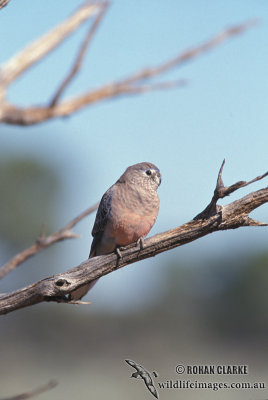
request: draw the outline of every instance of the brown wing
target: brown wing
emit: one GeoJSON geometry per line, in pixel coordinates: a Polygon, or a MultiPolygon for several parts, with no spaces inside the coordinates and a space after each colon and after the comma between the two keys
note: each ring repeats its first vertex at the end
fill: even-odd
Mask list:
{"type": "Polygon", "coordinates": [[[94,225],[92,231],[93,240],[92,243],[89,257],[94,257],[97,244],[98,244],[101,239],[104,230],[108,220],[111,211],[111,207],[113,190],[114,185],[106,191],[102,198],[98,208],[96,216],[94,225]]]}

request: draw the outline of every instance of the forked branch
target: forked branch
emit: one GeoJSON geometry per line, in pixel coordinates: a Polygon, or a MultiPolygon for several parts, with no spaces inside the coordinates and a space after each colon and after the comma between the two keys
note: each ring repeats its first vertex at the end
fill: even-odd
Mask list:
{"type": "Polygon", "coordinates": [[[268,172],[256,178],[249,182],[242,181],[228,187],[224,187],[222,180],[222,164],[217,181],[216,189],[211,202],[207,208],[192,220],[181,226],[149,238],[144,241],[145,246],[142,250],[134,244],[121,249],[122,257],[120,259],[114,254],[105,255],[92,258],[69,270],[63,273],[55,275],[8,294],[5,294],[0,297],[0,314],[5,314],[15,310],[45,301],[51,301],[68,303],[72,303],[69,296],[71,292],[87,284],[92,281],[113,271],[146,258],[152,257],[158,254],[193,241],[198,239],[213,232],[230,229],[235,229],[244,226],[268,226],[268,224],[256,221],[248,216],[255,209],[268,202],[268,187],[259,190],[251,193],[225,206],[217,206],[217,199],[223,198],[241,187],[248,185],[267,176],[268,172]]]}
{"type": "MultiPolygon", "coordinates": [[[[193,220],[204,219],[214,215],[218,212],[222,210],[222,207],[217,205],[217,201],[221,198],[223,198],[229,195],[240,188],[247,186],[253,183],[262,179],[268,175],[268,172],[248,182],[244,181],[240,181],[230,186],[224,186],[222,178],[222,173],[225,162],[224,158],[219,172],[215,190],[211,201],[204,211],[198,214],[193,220]]],[[[258,223],[262,225],[262,223],[258,223]]]]}

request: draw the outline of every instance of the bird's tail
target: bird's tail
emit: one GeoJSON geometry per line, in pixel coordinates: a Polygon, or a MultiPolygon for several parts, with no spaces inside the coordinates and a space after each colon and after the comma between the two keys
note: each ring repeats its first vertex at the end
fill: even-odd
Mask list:
{"type": "MultiPolygon", "coordinates": [[[[73,300],[80,300],[87,294],[89,290],[91,290],[93,286],[97,283],[98,279],[96,279],[74,291],[70,294],[70,299],[73,300]]],[[[96,250],[91,248],[91,252],[90,250],[89,258],[93,258],[96,254],[96,250]]]]}

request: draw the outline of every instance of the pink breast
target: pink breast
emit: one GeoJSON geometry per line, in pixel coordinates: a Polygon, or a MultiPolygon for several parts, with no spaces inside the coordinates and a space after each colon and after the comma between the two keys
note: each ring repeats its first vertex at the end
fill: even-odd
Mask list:
{"type": "Polygon", "coordinates": [[[135,242],[141,237],[147,236],[155,221],[155,216],[147,216],[143,217],[139,215],[129,213],[120,216],[120,219],[117,219],[117,221],[112,221],[108,223],[106,234],[111,237],[115,238],[116,245],[122,246],[130,244],[135,242]]]}

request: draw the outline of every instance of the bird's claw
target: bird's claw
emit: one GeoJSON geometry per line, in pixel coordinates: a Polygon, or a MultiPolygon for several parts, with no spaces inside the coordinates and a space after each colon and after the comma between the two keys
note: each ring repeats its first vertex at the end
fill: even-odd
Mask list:
{"type": "MultiPolygon", "coordinates": [[[[136,245],[140,247],[140,250],[143,250],[145,246],[144,239],[145,238],[141,237],[137,240],[136,245]]],[[[120,260],[122,258],[122,254],[121,251],[122,247],[120,248],[119,246],[115,248],[115,252],[117,255],[120,260]]],[[[124,247],[123,248],[124,250],[124,247]]]]}
{"type": "Polygon", "coordinates": [[[145,246],[144,239],[145,238],[141,237],[137,240],[137,246],[140,246],[140,250],[143,250],[145,246]]]}

